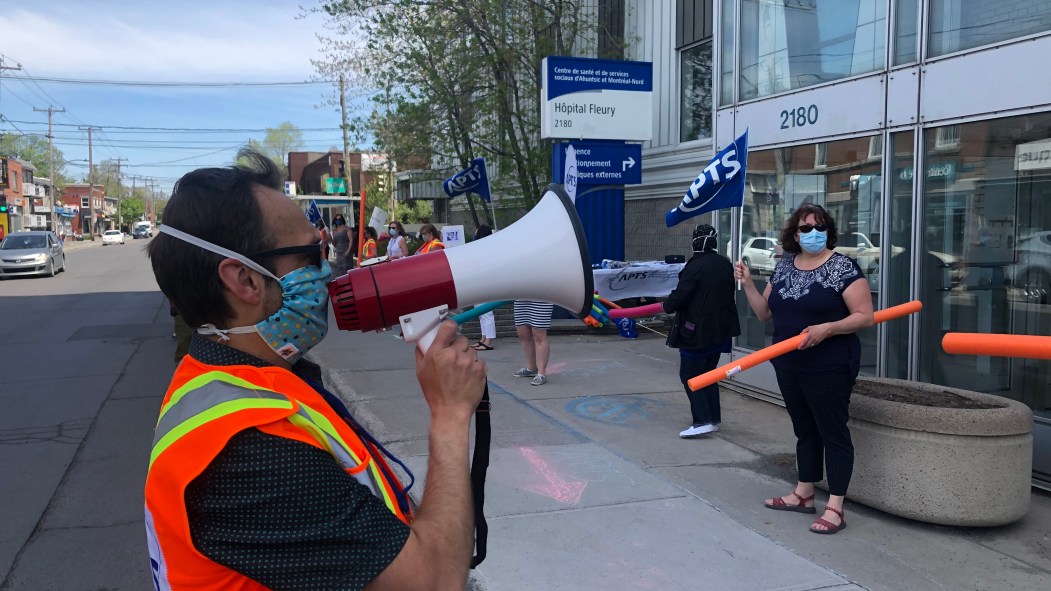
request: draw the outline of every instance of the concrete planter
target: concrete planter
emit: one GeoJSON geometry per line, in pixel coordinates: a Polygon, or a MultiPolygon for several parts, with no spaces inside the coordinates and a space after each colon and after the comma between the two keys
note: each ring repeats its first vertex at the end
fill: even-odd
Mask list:
{"type": "Polygon", "coordinates": [[[902,517],[933,523],[963,526],[995,526],[1013,522],[1023,517],[1029,508],[1032,464],[1032,412],[1026,405],[1006,398],[922,383],[887,379],[859,378],[851,399],[849,424],[855,450],[855,467],[847,498],[902,517]]]}

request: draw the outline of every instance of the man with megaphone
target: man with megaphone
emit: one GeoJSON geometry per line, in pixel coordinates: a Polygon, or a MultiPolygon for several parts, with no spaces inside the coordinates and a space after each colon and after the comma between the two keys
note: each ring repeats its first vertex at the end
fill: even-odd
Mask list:
{"type": "Polygon", "coordinates": [[[199,169],[181,177],[165,210],[165,223],[147,249],[159,287],[196,331],[188,354],[178,366],[160,410],[145,488],[145,515],[152,572],[156,589],[368,588],[373,589],[464,588],[472,551],[472,497],[468,477],[468,427],[485,385],[485,367],[452,322],[442,323],[425,353],[416,351],[417,375],[430,410],[428,484],[415,515],[405,488],[387,462],[395,459],[352,418],[340,400],[321,385],[319,368],[301,357],[327,334],[329,263],[321,257],[321,236],[295,204],[282,194],[282,175],[270,159],[252,150],[243,150],[235,167],[199,169]]]}

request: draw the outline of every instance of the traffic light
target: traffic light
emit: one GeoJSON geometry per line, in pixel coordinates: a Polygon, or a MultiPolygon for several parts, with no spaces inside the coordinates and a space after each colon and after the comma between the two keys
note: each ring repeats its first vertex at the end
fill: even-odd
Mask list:
{"type": "Polygon", "coordinates": [[[345,162],[343,159],[339,159],[339,174],[340,178],[344,178],[346,177],[345,168],[345,162]]]}
{"type": "Polygon", "coordinates": [[[0,196],[0,214],[8,213],[8,202],[6,196],[0,196]]]}

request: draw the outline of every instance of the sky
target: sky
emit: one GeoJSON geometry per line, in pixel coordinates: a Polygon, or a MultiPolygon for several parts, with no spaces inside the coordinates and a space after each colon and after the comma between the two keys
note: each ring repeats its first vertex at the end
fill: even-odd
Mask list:
{"type": "MultiPolygon", "coordinates": [[[[342,144],[339,107],[325,102],[336,95],[336,83],[255,86],[138,86],[122,82],[179,83],[304,83],[319,79],[310,60],[322,57],[318,34],[329,35],[323,15],[304,15],[300,4],[314,7],[313,1],[255,0],[139,0],[50,0],[44,1],[0,0],[0,52],[7,67],[22,65],[22,71],[3,71],[0,77],[0,132],[47,134],[47,113],[33,111],[50,107],[67,111],[53,114],[55,144],[70,162],[64,173],[78,180],[86,175],[88,160],[88,132],[78,128],[93,126],[93,161],[121,158],[126,174],[154,178],[158,188],[167,194],[178,177],[198,167],[230,165],[238,149],[250,139],[262,140],[266,129],[288,121],[304,130],[304,150],[326,151],[342,144]],[[51,81],[47,78],[77,81],[72,83],[51,81]],[[170,128],[183,132],[144,128],[170,128]]],[[[359,97],[354,103],[363,109],[368,101],[359,97]]]]}

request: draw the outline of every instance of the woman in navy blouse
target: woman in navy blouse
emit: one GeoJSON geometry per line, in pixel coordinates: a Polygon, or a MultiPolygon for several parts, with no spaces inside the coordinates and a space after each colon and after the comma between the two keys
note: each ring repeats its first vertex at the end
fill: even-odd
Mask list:
{"type": "Polygon", "coordinates": [[[849,399],[860,365],[860,342],[855,332],[873,325],[873,311],[869,284],[855,261],[833,250],[838,237],[834,220],[826,210],[816,204],[803,204],[791,215],[781,233],[781,242],[785,255],[778,263],[764,291],[760,293],[751,279],[749,269],[741,262],[736,263],[735,276],[741,282],[750,305],[760,320],[773,319],[775,343],[805,333],[798,349],[772,360],[781,392],[797,438],[798,481],[794,491],[786,496],[765,500],[765,506],[775,510],[814,513],[814,483],[822,480],[824,463],[830,494],[824,514],[809,527],[813,533],[832,534],[844,528],[843,504],[853,467],[853,448],[847,423],[849,399]]]}

